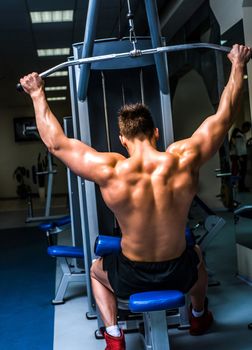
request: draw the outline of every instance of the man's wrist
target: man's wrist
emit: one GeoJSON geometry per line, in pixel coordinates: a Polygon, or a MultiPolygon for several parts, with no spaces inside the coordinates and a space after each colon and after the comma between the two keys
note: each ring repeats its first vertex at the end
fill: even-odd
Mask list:
{"type": "Polygon", "coordinates": [[[42,97],[45,97],[44,90],[42,87],[40,88],[39,88],[36,90],[30,93],[30,95],[33,100],[38,99],[42,97]]]}
{"type": "Polygon", "coordinates": [[[239,68],[244,69],[244,68],[246,64],[246,62],[238,60],[234,60],[232,63],[232,65],[239,68]]]}

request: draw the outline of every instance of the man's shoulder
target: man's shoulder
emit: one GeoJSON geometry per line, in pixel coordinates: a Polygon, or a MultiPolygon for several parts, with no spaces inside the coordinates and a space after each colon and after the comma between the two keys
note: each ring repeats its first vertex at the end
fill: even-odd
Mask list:
{"type": "Polygon", "coordinates": [[[197,153],[197,144],[194,142],[193,142],[192,138],[188,138],[186,139],[180,140],[173,143],[167,148],[166,153],[170,154],[171,155],[180,157],[183,156],[183,157],[189,155],[197,153]]]}
{"type": "Polygon", "coordinates": [[[184,139],[173,143],[167,148],[166,153],[170,154],[174,158],[176,159],[179,166],[180,170],[185,169],[189,170],[190,166],[193,170],[198,169],[200,157],[200,151],[199,147],[197,143],[193,142],[192,138],[187,138],[189,139],[184,139]]]}
{"type": "Polygon", "coordinates": [[[105,161],[106,165],[113,167],[115,167],[119,161],[120,162],[126,160],[126,159],[122,154],[114,152],[105,152],[100,154],[102,155],[102,156],[105,161]]]}

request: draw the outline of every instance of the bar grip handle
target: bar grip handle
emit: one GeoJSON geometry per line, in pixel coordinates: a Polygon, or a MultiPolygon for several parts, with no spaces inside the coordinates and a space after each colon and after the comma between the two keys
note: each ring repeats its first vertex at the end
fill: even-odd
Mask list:
{"type": "Polygon", "coordinates": [[[24,92],[24,90],[21,84],[19,83],[17,83],[16,86],[16,90],[19,92],[24,92]]]}

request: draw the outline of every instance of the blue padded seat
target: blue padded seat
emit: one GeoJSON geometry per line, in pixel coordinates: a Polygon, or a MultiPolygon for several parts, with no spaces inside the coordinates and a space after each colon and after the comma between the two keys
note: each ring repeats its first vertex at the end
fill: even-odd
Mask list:
{"type": "Polygon", "coordinates": [[[71,246],[64,246],[52,245],[54,246],[49,246],[47,249],[48,255],[52,256],[53,257],[60,257],[79,258],[84,258],[84,253],[82,248],[75,247],[71,246]]]}
{"type": "Polygon", "coordinates": [[[113,253],[119,253],[121,249],[121,237],[115,236],[110,236],[101,235],[97,236],[94,247],[94,251],[97,256],[102,256],[113,253]]]}
{"type": "Polygon", "coordinates": [[[54,225],[53,226],[53,222],[45,222],[47,223],[42,223],[39,225],[39,229],[44,232],[48,231],[53,229],[54,225]]]}
{"type": "Polygon", "coordinates": [[[164,310],[182,307],[185,305],[185,297],[183,293],[177,290],[165,290],[163,291],[152,291],[148,292],[136,293],[130,296],[129,303],[129,307],[131,311],[136,313],[140,312],[144,312],[164,310]]]}
{"type": "Polygon", "coordinates": [[[155,350],[171,350],[169,339],[168,328],[167,330],[168,323],[166,310],[177,309],[179,310],[179,320],[180,326],[188,326],[187,308],[185,304],[185,297],[182,292],[175,290],[164,290],[162,291],[153,291],[140,293],[136,293],[130,296],[129,303],[129,308],[132,312],[139,313],[143,313],[144,327],[144,341],[146,349],[155,350]]]}
{"type": "Polygon", "coordinates": [[[39,228],[40,230],[45,232],[54,229],[56,227],[60,227],[71,223],[71,217],[69,216],[65,216],[61,218],[54,221],[41,223],[39,226],[39,228]]]}
{"type": "MultiPolygon", "coordinates": [[[[113,253],[119,253],[121,250],[121,237],[115,236],[102,235],[98,235],[95,242],[94,247],[94,253],[98,256],[102,256],[113,253]]],[[[190,246],[194,246],[196,244],[195,239],[190,229],[186,227],[186,233],[185,231],[187,244],[190,246]]]]}
{"type": "Polygon", "coordinates": [[[191,228],[186,227],[186,229],[185,233],[187,246],[194,247],[196,243],[196,240],[191,230],[189,229],[191,228]]]}
{"type": "Polygon", "coordinates": [[[68,215],[54,221],[55,226],[56,226],[60,227],[71,223],[71,217],[68,215]]]}

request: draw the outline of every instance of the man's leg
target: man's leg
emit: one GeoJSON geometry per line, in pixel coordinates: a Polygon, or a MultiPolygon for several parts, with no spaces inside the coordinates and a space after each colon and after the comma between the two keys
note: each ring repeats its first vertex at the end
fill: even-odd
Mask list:
{"type": "Polygon", "coordinates": [[[204,262],[202,256],[200,249],[197,245],[195,248],[200,260],[198,267],[198,280],[191,289],[189,293],[191,297],[192,309],[190,333],[192,335],[198,335],[202,334],[207,331],[211,324],[213,320],[212,313],[208,310],[206,301],[206,297],[208,282],[208,277],[204,262]]]}
{"type": "Polygon", "coordinates": [[[125,350],[125,341],[123,332],[119,328],[117,324],[117,306],[116,297],[110,284],[108,278],[107,272],[103,270],[103,262],[101,258],[95,261],[94,261],[91,267],[91,278],[92,288],[95,300],[100,312],[101,317],[104,323],[106,330],[104,335],[107,345],[106,350],[112,350],[114,349],[119,350],[125,350]]]}
{"type": "Polygon", "coordinates": [[[117,324],[117,307],[116,298],[108,280],[107,272],[103,270],[103,265],[102,258],[94,261],[91,267],[91,278],[92,288],[95,300],[98,307],[100,311],[102,319],[106,328],[107,327],[117,324]]]}
{"type": "Polygon", "coordinates": [[[202,254],[199,247],[195,245],[195,249],[199,257],[200,261],[198,267],[198,279],[196,283],[194,285],[189,292],[191,299],[193,309],[197,311],[200,311],[204,309],[205,297],[206,297],[208,282],[208,276],[202,256],[202,254]]]}

